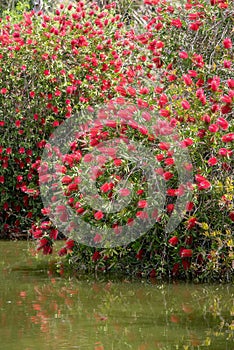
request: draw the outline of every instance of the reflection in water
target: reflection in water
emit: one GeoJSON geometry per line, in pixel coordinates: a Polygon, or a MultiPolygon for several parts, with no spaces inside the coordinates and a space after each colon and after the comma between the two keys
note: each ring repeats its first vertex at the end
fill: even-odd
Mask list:
{"type": "Polygon", "coordinates": [[[0,242],[0,252],[1,256],[0,273],[0,349],[9,350],[85,349],[92,350],[118,350],[131,349],[135,350],[172,349],[189,349],[234,350],[234,306],[233,302],[234,286],[228,285],[213,285],[159,284],[153,280],[149,283],[121,281],[116,282],[80,281],[73,279],[67,280],[48,274],[44,264],[39,264],[34,258],[27,256],[27,242],[0,242]]]}

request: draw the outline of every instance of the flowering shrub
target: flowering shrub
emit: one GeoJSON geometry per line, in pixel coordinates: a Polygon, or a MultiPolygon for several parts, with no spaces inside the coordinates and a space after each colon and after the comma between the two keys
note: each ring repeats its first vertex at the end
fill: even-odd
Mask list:
{"type": "MultiPolygon", "coordinates": [[[[81,110],[93,110],[104,104],[109,107],[114,101],[121,106],[130,104],[138,108],[135,115],[131,108],[128,123],[103,123],[104,116],[100,108],[98,117],[102,126],[87,130],[70,145],[70,150],[62,159],[61,183],[67,202],[85,222],[89,222],[95,227],[111,227],[119,240],[122,225],[130,226],[136,218],[143,221],[147,218],[144,210],[148,205],[152,195],[148,190],[143,174],[135,169],[129,156],[120,158],[113,152],[107,162],[101,158],[102,171],[93,173],[100,196],[107,201],[119,196],[124,201],[130,195],[130,188],[117,184],[127,177],[134,192],[130,203],[117,213],[106,215],[103,211],[90,206],[80,191],[79,167],[82,162],[87,164],[87,170],[92,161],[91,150],[109,139],[120,139],[126,147],[131,140],[148,148],[153,148],[158,164],[156,171],[166,184],[165,210],[160,215],[154,213],[155,224],[146,234],[124,248],[99,248],[103,238],[99,233],[91,237],[93,248],[77,243],[70,237],[60,252],[74,268],[122,271],[148,276],[208,279],[230,278],[233,271],[233,236],[232,227],[234,219],[233,196],[233,146],[234,134],[232,114],[233,110],[234,86],[232,61],[233,55],[233,40],[232,29],[233,7],[224,1],[190,1],[172,6],[163,0],[144,1],[144,6],[155,10],[144,16],[145,27],[127,28],[114,10],[114,4],[106,6],[106,10],[101,12],[96,5],[86,9],[81,1],[76,7],[69,6],[56,11],[56,15],[35,17],[32,13],[25,14],[21,22],[12,25],[3,20],[1,24],[1,114],[0,122],[2,138],[0,150],[2,166],[0,180],[3,186],[1,198],[3,232],[19,233],[28,220],[33,222],[30,233],[39,240],[38,249],[49,255],[52,251],[52,244],[59,232],[49,219],[52,207],[42,208],[38,183],[38,169],[46,187],[52,187],[54,179],[50,178],[45,164],[40,162],[42,151],[50,134],[65,120],[81,110]],[[157,129],[160,136],[166,127],[169,137],[176,128],[180,148],[189,151],[191,163],[182,164],[188,173],[193,172],[194,180],[189,188],[193,196],[186,203],[180,224],[170,234],[164,229],[176,209],[176,200],[183,195],[188,182],[180,184],[175,159],[176,155],[172,142],[162,142],[150,132],[158,126],[150,113],[158,115],[164,124],[157,129]],[[39,222],[43,214],[47,216],[46,221],[39,222]]],[[[57,206],[54,198],[56,213],[62,222],[67,222],[66,209],[57,206]]],[[[80,232],[78,227],[69,227],[74,230],[80,232]]],[[[88,115],[84,114],[83,123],[88,115]]]]}
{"type": "Polygon", "coordinates": [[[28,223],[40,217],[42,208],[39,193],[37,169],[40,165],[40,157],[44,146],[53,129],[57,127],[62,121],[91,103],[102,103],[106,100],[111,98],[115,92],[114,88],[121,76],[121,70],[123,66],[123,57],[130,54],[122,51],[122,24],[118,15],[114,15],[112,10],[101,12],[97,6],[85,11],[81,2],[75,9],[71,5],[65,10],[62,4],[56,14],[51,16],[41,14],[25,13],[19,23],[11,23],[11,16],[1,20],[1,46],[0,97],[1,101],[0,120],[1,143],[0,148],[1,172],[0,176],[1,190],[1,225],[4,235],[17,234],[27,229],[28,223]]]}

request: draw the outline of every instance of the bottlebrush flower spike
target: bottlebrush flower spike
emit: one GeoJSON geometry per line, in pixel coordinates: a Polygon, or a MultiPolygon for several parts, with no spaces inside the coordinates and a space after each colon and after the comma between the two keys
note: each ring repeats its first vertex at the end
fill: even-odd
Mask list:
{"type": "Polygon", "coordinates": [[[176,236],[174,236],[170,238],[168,242],[169,242],[169,244],[173,245],[171,246],[176,246],[178,244],[179,240],[180,239],[176,236]]]}
{"type": "Polygon", "coordinates": [[[190,257],[188,258],[192,257],[193,252],[192,249],[187,249],[183,248],[180,252],[180,256],[183,258],[190,257]]]}
{"type": "Polygon", "coordinates": [[[232,48],[232,42],[231,38],[226,38],[223,40],[223,44],[224,48],[228,49],[232,48]]]}

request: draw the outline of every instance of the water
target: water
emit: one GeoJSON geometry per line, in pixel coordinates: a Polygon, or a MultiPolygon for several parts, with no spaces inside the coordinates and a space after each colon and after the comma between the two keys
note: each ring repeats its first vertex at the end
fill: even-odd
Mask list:
{"type": "Polygon", "coordinates": [[[29,246],[27,242],[0,242],[0,350],[56,350],[84,349],[91,350],[123,350],[127,349],[140,350],[170,350],[175,349],[190,350],[194,349],[227,350],[234,350],[234,285],[226,285],[161,284],[153,280],[147,283],[137,282],[130,282],[126,280],[116,281],[104,281],[68,279],[57,277],[50,272],[50,266],[46,263],[47,259],[37,260],[29,254],[29,246]]]}

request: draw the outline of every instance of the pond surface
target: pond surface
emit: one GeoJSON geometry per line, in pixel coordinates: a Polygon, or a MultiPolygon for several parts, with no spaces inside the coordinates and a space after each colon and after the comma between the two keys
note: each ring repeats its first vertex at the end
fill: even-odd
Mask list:
{"type": "Polygon", "coordinates": [[[45,261],[38,260],[31,255],[29,242],[6,242],[0,241],[0,350],[67,350],[71,349],[104,350],[122,350],[126,349],[141,350],[152,350],[156,349],[165,350],[177,349],[190,350],[194,349],[229,350],[234,350],[234,285],[226,285],[161,284],[153,280],[147,283],[123,281],[104,281],[68,279],[54,276],[45,261]]]}

